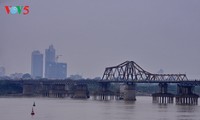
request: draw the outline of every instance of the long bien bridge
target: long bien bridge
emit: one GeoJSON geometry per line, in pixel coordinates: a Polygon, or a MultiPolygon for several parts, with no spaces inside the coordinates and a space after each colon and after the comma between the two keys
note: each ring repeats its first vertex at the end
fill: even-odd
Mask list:
{"type": "MultiPolygon", "coordinates": [[[[159,92],[157,93],[152,94],[153,100],[153,102],[166,104],[167,103],[173,103],[173,98],[176,97],[176,104],[198,104],[198,95],[193,93],[194,89],[195,86],[200,85],[200,81],[194,80],[188,80],[186,74],[153,74],[149,72],[146,71],[133,61],[127,61],[123,63],[116,66],[106,68],[103,76],[102,81],[108,82],[121,83],[126,83],[126,85],[124,91],[124,99],[127,100],[136,100],[135,95],[136,90],[135,89],[136,83],[158,83],[159,87],[159,92]],[[168,93],[168,84],[170,83],[176,83],[177,85],[177,94],[176,96],[170,93],[168,93]]],[[[106,86],[107,85],[103,86],[106,87],[106,86]]]]}
{"type": "Polygon", "coordinates": [[[136,101],[136,84],[145,83],[157,83],[160,90],[156,93],[152,94],[153,102],[162,104],[173,103],[175,98],[176,104],[185,105],[194,105],[198,104],[198,95],[194,93],[194,87],[200,85],[200,80],[189,80],[185,74],[154,74],[146,71],[141,67],[133,61],[127,61],[116,66],[110,67],[105,68],[103,76],[101,80],[21,80],[21,84],[23,85],[23,95],[41,95],[47,97],[64,97],[69,95],[73,98],[89,98],[91,94],[96,99],[104,100],[113,99],[122,99],[126,101],[136,101]],[[177,84],[177,95],[168,92],[168,85],[171,83],[177,84]],[[113,92],[109,90],[110,84],[119,84],[120,88],[119,92],[113,92]],[[91,86],[98,89],[94,92],[90,93],[87,86],[91,86]]]}

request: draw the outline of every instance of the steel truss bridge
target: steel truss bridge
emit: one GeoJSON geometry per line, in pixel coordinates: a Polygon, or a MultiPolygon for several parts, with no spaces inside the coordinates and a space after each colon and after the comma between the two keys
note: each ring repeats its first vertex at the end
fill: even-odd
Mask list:
{"type": "Polygon", "coordinates": [[[133,61],[126,61],[116,66],[110,67],[105,68],[104,75],[103,73],[102,81],[119,82],[127,82],[144,83],[178,83],[194,85],[200,85],[200,80],[189,80],[186,75],[187,74],[154,74],[149,72],[145,70],[133,61]]]}

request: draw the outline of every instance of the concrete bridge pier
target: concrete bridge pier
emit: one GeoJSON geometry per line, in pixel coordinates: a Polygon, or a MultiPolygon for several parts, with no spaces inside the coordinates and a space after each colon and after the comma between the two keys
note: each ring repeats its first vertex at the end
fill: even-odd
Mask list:
{"type": "Polygon", "coordinates": [[[31,96],[34,95],[34,90],[35,92],[34,88],[34,85],[32,84],[23,84],[23,95],[27,96],[31,96]]]}
{"type": "Polygon", "coordinates": [[[87,84],[77,84],[76,86],[75,84],[74,93],[72,96],[72,98],[79,99],[86,99],[90,97],[89,94],[88,88],[87,84]]]}
{"type": "Polygon", "coordinates": [[[123,99],[126,101],[136,101],[136,84],[133,82],[127,82],[125,86],[124,91],[123,99]]]}
{"type": "Polygon", "coordinates": [[[50,97],[51,96],[50,93],[51,95],[50,91],[52,88],[53,87],[49,84],[42,83],[44,84],[40,85],[42,86],[42,91],[41,92],[43,97],[50,97]]]}
{"type": "Polygon", "coordinates": [[[50,95],[48,96],[52,97],[59,98],[64,98],[66,96],[67,92],[65,89],[65,84],[54,84],[51,86],[51,90],[49,91],[50,95]]]}
{"type": "Polygon", "coordinates": [[[184,85],[178,84],[177,87],[176,103],[176,104],[181,105],[197,105],[198,103],[198,99],[199,95],[193,93],[194,91],[194,86],[184,85]]]}
{"type": "Polygon", "coordinates": [[[119,91],[115,92],[114,95],[114,99],[117,100],[121,100],[122,99],[121,95],[122,96],[120,92],[121,91],[119,87],[119,91]]]}
{"type": "Polygon", "coordinates": [[[97,100],[110,100],[114,99],[114,93],[109,90],[110,84],[110,82],[99,82],[99,88],[98,93],[97,91],[94,95],[94,99],[97,100]]]}
{"type": "Polygon", "coordinates": [[[106,82],[100,82],[102,83],[98,83],[100,84],[99,97],[100,100],[108,100],[108,94],[109,96],[108,92],[109,90],[108,89],[110,85],[110,83],[106,82]]]}
{"type": "Polygon", "coordinates": [[[169,103],[173,103],[173,101],[174,95],[170,93],[168,93],[168,84],[166,83],[159,83],[159,92],[157,93],[152,94],[153,102],[154,103],[165,104],[169,103]]]}

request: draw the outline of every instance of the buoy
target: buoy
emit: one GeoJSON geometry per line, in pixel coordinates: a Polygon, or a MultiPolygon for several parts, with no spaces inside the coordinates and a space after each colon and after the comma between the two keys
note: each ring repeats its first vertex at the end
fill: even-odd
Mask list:
{"type": "Polygon", "coordinates": [[[34,101],[33,106],[34,108],[36,106],[34,101]]]}
{"type": "Polygon", "coordinates": [[[35,115],[33,108],[32,109],[31,115],[33,115],[31,116],[35,115]]]}

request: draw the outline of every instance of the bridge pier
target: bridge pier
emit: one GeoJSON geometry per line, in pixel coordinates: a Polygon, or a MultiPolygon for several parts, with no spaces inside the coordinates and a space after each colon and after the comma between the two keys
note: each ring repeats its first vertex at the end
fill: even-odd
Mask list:
{"type": "Polygon", "coordinates": [[[166,92],[168,91],[168,84],[166,83],[159,83],[159,93],[156,93],[152,94],[153,102],[154,103],[158,103],[162,104],[173,103],[173,101],[174,95],[170,93],[166,92]]]}
{"type": "Polygon", "coordinates": [[[41,92],[43,97],[50,97],[50,92],[49,91],[51,90],[51,86],[52,85],[43,83],[42,86],[42,91],[41,92]]]}
{"type": "Polygon", "coordinates": [[[87,84],[77,84],[76,86],[75,84],[74,95],[73,93],[72,98],[81,99],[86,99],[90,97],[89,94],[88,88],[87,84]]]}
{"type": "Polygon", "coordinates": [[[44,83],[43,82],[42,87],[41,93],[43,97],[47,97],[60,98],[64,98],[66,96],[67,92],[67,90],[65,88],[65,84],[54,84],[44,83]]]}
{"type": "Polygon", "coordinates": [[[110,82],[99,82],[99,88],[98,93],[97,91],[94,95],[94,99],[97,100],[113,100],[114,98],[114,96],[113,91],[112,93],[109,89],[110,85],[110,82]]]}
{"type": "Polygon", "coordinates": [[[34,95],[34,84],[24,84],[23,87],[23,95],[27,96],[31,96],[34,95]]]}
{"type": "Polygon", "coordinates": [[[179,105],[197,105],[198,103],[198,97],[199,97],[198,95],[193,93],[194,87],[195,86],[184,85],[178,84],[177,87],[177,92],[178,92],[176,96],[176,104],[179,105]]]}
{"type": "Polygon", "coordinates": [[[51,88],[52,88],[49,93],[51,94],[48,96],[52,97],[59,98],[64,98],[65,97],[67,92],[66,92],[65,88],[65,84],[53,84],[51,88]]]}
{"type": "Polygon", "coordinates": [[[127,82],[125,86],[124,91],[123,99],[126,101],[136,101],[136,92],[135,87],[136,89],[136,84],[133,82],[127,82]]]}

